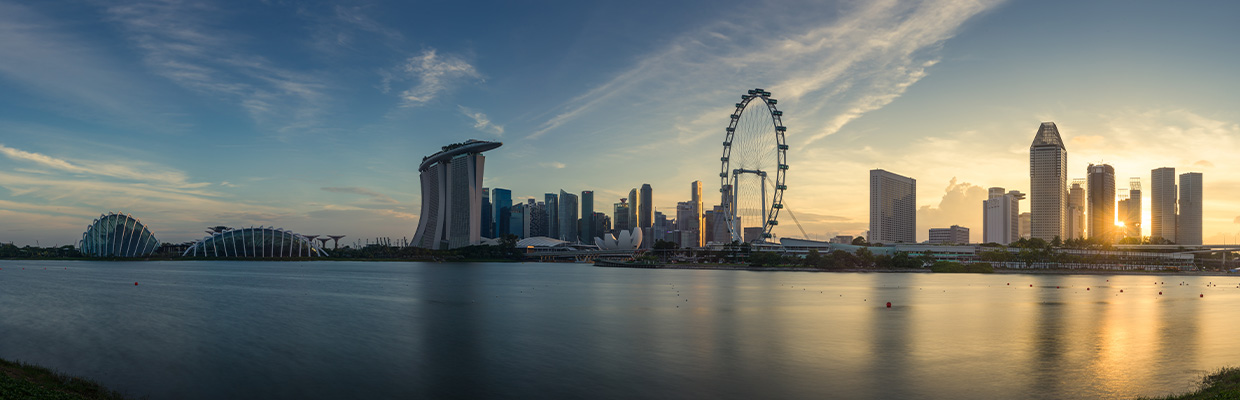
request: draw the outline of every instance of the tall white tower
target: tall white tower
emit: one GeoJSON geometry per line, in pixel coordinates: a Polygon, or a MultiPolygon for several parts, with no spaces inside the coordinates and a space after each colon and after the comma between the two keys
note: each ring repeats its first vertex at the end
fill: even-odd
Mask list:
{"type": "Polygon", "coordinates": [[[1031,236],[1051,242],[1057,235],[1062,238],[1066,235],[1067,201],[1068,192],[1067,183],[1067,152],[1056,126],[1053,122],[1043,122],[1035,136],[1030,148],[1030,171],[1031,185],[1030,190],[1031,236]]]}

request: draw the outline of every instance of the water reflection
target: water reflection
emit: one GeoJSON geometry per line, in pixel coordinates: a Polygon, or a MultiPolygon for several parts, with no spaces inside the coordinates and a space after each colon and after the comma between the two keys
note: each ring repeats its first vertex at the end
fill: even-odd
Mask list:
{"type": "Polygon", "coordinates": [[[453,398],[457,397],[576,398],[816,398],[1042,399],[1130,397],[1186,390],[1202,372],[1240,361],[1240,345],[1232,338],[1240,323],[1230,316],[1240,302],[1240,279],[1217,277],[1079,276],[801,273],[618,269],[560,264],[262,263],[240,262],[122,263],[70,263],[57,275],[41,269],[59,263],[24,263],[32,270],[17,274],[11,261],[0,271],[1,357],[18,358],[98,379],[132,394],[163,398],[453,398]],[[1206,283],[1231,279],[1217,288],[1206,283]]]}

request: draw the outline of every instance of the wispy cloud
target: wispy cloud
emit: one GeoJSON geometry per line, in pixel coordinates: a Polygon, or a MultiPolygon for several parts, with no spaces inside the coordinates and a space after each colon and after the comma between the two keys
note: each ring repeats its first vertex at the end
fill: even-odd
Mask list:
{"type": "Polygon", "coordinates": [[[410,57],[395,71],[383,71],[382,90],[386,92],[390,90],[391,84],[411,80],[417,81],[416,85],[402,91],[399,96],[402,100],[402,107],[414,107],[426,104],[462,81],[483,79],[482,75],[477,71],[475,67],[458,56],[452,55],[440,55],[436,49],[429,48],[422,51],[419,55],[410,57]]]}
{"type": "Polygon", "coordinates": [[[286,134],[318,125],[318,119],[326,108],[325,82],[311,74],[280,67],[261,55],[246,52],[240,44],[247,39],[230,30],[218,27],[217,23],[226,13],[205,3],[172,1],[159,2],[123,2],[107,8],[108,15],[124,29],[129,39],[143,54],[146,65],[157,74],[191,90],[237,102],[258,123],[272,127],[278,133],[286,134]]]}
{"type": "Polygon", "coordinates": [[[544,163],[539,163],[540,166],[548,168],[561,169],[566,168],[566,164],[565,164],[561,162],[542,162],[544,163]]]}
{"type": "Polygon", "coordinates": [[[936,51],[941,44],[955,35],[966,21],[1000,3],[996,1],[929,0],[908,2],[874,1],[852,3],[834,12],[838,17],[828,20],[799,18],[814,13],[812,7],[778,7],[756,6],[750,11],[771,25],[737,24],[724,20],[687,33],[608,81],[565,103],[555,114],[532,130],[526,137],[533,140],[589,113],[607,109],[603,105],[620,95],[639,95],[648,100],[651,124],[676,125],[681,135],[672,139],[685,143],[703,139],[717,130],[729,103],[739,91],[759,85],[771,91],[783,101],[779,106],[788,113],[789,138],[805,146],[835,133],[860,116],[889,104],[929,73],[928,69],[938,62],[936,51]]]}
{"type": "Polygon", "coordinates": [[[504,126],[492,123],[488,116],[483,112],[460,105],[458,105],[460,112],[474,121],[473,127],[479,131],[494,134],[497,136],[502,136],[504,132],[504,126]]]}
{"type": "Polygon", "coordinates": [[[369,189],[358,187],[322,187],[321,190],[334,193],[347,193],[367,196],[372,200],[378,203],[389,204],[398,204],[399,202],[389,196],[369,189]]]}
{"type": "Polygon", "coordinates": [[[136,163],[131,161],[117,160],[98,161],[94,160],[68,160],[54,157],[43,154],[25,151],[0,144],[0,153],[12,160],[32,163],[36,165],[71,174],[106,177],[128,180],[150,182],[175,188],[182,189],[200,188],[209,185],[206,183],[190,183],[185,173],[145,163],[136,163]]]}

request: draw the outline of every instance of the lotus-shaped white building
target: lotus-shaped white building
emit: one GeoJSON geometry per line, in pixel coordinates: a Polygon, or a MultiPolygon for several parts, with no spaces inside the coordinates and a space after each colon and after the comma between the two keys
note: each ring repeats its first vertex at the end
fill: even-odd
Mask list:
{"type": "Polygon", "coordinates": [[[635,228],[631,231],[620,231],[619,235],[606,234],[602,237],[597,237],[593,240],[600,250],[635,250],[639,248],[643,238],[641,228],[635,228]]]}

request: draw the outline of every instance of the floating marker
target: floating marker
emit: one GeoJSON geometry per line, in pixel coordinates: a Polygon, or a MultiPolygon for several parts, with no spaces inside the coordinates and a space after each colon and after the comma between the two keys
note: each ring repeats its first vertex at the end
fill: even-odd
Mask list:
{"type": "Polygon", "coordinates": [[[1123,293],[1124,292],[1122,288],[1120,291],[1120,293],[1123,293]]]}
{"type": "Polygon", "coordinates": [[[1200,294],[1199,297],[1203,298],[1204,296],[1204,294],[1200,294]]]}
{"type": "Polygon", "coordinates": [[[134,285],[137,286],[138,286],[138,282],[135,282],[134,285]]]}
{"type": "Polygon", "coordinates": [[[892,303],[891,302],[887,302],[886,305],[887,308],[891,308],[892,307],[892,303]]]}
{"type": "Polygon", "coordinates": [[[1089,288],[1085,289],[1088,291],[1091,289],[1089,288]]]}
{"type": "Polygon", "coordinates": [[[1163,293],[1161,291],[1157,294],[1162,295],[1163,293]]]}

